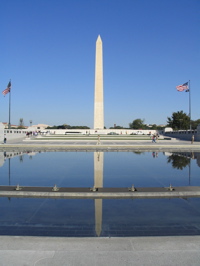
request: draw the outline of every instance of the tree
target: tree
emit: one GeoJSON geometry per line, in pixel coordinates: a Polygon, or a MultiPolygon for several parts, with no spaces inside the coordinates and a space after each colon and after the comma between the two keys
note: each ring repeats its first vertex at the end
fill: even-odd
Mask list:
{"type": "Polygon", "coordinates": [[[143,120],[138,118],[138,119],[133,120],[133,122],[131,123],[129,123],[129,127],[133,129],[143,129],[145,127],[144,122],[144,118],[143,120]]]}
{"type": "Polygon", "coordinates": [[[172,128],[177,130],[184,129],[189,129],[190,125],[190,117],[185,113],[182,112],[184,111],[180,111],[176,112],[173,112],[172,114],[172,118],[168,117],[167,126],[172,127],[172,128]]]}
{"type": "Polygon", "coordinates": [[[124,129],[123,126],[116,125],[118,126],[110,127],[110,129],[124,129]]]}
{"type": "Polygon", "coordinates": [[[156,130],[157,129],[157,125],[155,124],[153,124],[151,128],[152,130],[156,130]]]}
{"type": "Polygon", "coordinates": [[[23,118],[20,118],[19,120],[19,124],[18,129],[23,129],[24,127],[24,123],[23,118]]]}
{"type": "Polygon", "coordinates": [[[200,119],[196,119],[198,120],[193,120],[191,121],[192,129],[197,129],[197,127],[200,123],[200,119]]]}
{"type": "Polygon", "coordinates": [[[187,166],[190,164],[190,158],[189,158],[175,154],[170,155],[167,159],[167,162],[172,164],[172,167],[178,169],[182,170],[187,166]]]}

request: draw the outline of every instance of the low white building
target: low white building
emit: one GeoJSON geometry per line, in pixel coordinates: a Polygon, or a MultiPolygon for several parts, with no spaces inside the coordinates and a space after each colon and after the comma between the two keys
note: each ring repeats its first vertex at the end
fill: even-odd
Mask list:
{"type": "Polygon", "coordinates": [[[43,131],[48,127],[50,126],[46,124],[36,124],[38,125],[33,125],[27,128],[27,131],[43,131]]]}

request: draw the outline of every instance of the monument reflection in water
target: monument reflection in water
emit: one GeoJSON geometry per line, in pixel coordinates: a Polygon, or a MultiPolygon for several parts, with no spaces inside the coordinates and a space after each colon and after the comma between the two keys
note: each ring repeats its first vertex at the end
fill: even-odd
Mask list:
{"type": "MultiPolygon", "coordinates": [[[[104,153],[102,152],[94,152],[94,187],[97,188],[102,188],[103,186],[103,167],[104,153]]],[[[102,227],[102,199],[95,199],[95,229],[97,236],[100,236],[102,227]]]]}
{"type": "MultiPolygon", "coordinates": [[[[200,225],[199,198],[153,199],[55,199],[29,198],[2,198],[0,200],[0,235],[7,235],[81,236],[129,236],[172,235],[200,235],[200,225]]],[[[170,153],[140,152],[136,153],[128,152],[55,152],[41,152],[37,154],[31,153],[26,154],[20,153],[0,153],[0,185],[43,186],[51,186],[55,184],[59,187],[116,187],[129,187],[133,184],[137,187],[142,186],[151,187],[162,186],[169,186],[170,182],[174,186],[200,186],[200,153],[170,153]],[[93,159],[94,161],[94,172],[93,169],[93,159]]]]}

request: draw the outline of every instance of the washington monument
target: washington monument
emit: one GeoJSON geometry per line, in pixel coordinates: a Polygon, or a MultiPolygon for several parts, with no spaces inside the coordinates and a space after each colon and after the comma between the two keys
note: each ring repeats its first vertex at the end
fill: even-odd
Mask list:
{"type": "Polygon", "coordinates": [[[103,56],[102,41],[100,35],[99,35],[96,42],[96,49],[95,68],[95,83],[94,102],[94,129],[104,129],[104,111],[103,92],[103,56]]]}

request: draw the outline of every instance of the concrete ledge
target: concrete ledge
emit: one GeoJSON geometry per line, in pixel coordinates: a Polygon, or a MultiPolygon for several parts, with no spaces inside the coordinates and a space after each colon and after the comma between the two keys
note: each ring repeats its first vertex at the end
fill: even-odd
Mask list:
{"type": "Polygon", "coordinates": [[[62,145],[36,144],[25,145],[17,144],[10,144],[0,145],[0,151],[11,151],[16,150],[25,151],[29,150],[34,151],[106,151],[140,151],[188,151],[199,152],[200,150],[200,146],[199,144],[195,145],[190,144],[182,145],[165,145],[157,144],[158,143],[149,145],[145,144],[143,144],[137,145],[139,144],[129,145],[83,145],[85,144],[79,145],[62,145]]]}
{"type": "Polygon", "coordinates": [[[161,187],[149,188],[137,188],[137,191],[131,191],[130,192],[131,188],[95,188],[98,190],[93,192],[91,188],[61,188],[57,191],[52,191],[52,187],[17,187],[17,191],[15,186],[6,187],[0,186],[0,197],[22,197],[45,198],[82,198],[101,199],[108,198],[106,199],[127,198],[177,198],[196,197],[200,197],[200,187],[194,187],[196,186],[188,187],[178,187],[170,188],[172,187],[166,188],[161,187]]]}

